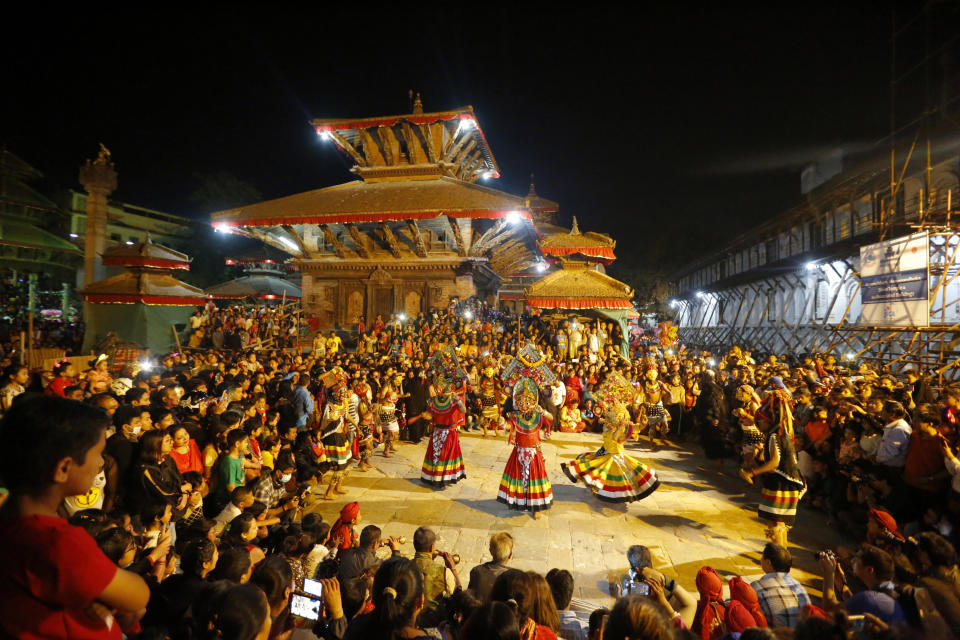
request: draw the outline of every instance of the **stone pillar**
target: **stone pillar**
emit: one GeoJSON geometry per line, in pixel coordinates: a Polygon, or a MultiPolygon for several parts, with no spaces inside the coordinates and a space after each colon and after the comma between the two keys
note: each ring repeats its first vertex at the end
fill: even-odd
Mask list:
{"type": "Polygon", "coordinates": [[[28,313],[35,313],[37,309],[38,277],[37,273],[32,272],[28,274],[28,313]]]}
{"type": "Polygon", "coordinates": [[[109,152],[101,143],[101,149],[96,160],[87,160],[79,173],[79,180],[87,192],[84,270],[84,287],[104,277],[101,256],[106,244],[106,233],[108,197],[117,187],[117,175],[109,152]]]}
{"type": "Polygon", "coordinates": [[[61,319],[63,322],[67,322],[69,307],[69,302],[70,290],[69,283],[63,282],[63,288],[61,294],[61,319]]]}

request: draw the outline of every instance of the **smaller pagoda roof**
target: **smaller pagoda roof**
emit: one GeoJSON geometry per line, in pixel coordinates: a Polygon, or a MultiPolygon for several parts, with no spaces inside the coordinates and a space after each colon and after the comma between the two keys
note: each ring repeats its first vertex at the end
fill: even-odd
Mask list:
{"type": "Polygon", "coordinates": [[[0,217],[0,245],[8,245],[36,249],[63,251],[76,254],[82,253],[78,247],[59,236],[21,219],[15,219],[7,217],[0,217]]]}
{"type": "Polygon", "coordinates": [[[217,299],[231,299],[258,298],[270,300],[283,298],[298,299],[302,298],[302,289],[289,281],[268,275],[251,275],[241,277],[233,280],[215,285],[206,289],[207,296],[217,299]]]}
{"type": "Polygon", "coordinates": [[[589,268],[568,266],[548,275],[525,290],[527,301],[533,307],[547,309],[557,308],[564,309],[628,309],[633,308],[631,301],[634,292],[631,287],[609,276],[589,268]]]}
{"type": "Polygon", "coordinates": [[[86,301],[92,303],[132,304],[137,303],[174,306],[203,304],[204,292],[200,289],[180,281],[166,273],[151,271],[129,271],[94,283],[80,291],[86,301]]]}
{"type": "Polygon", "coordinates": [[[190,258],[185,254],[155,243],[148,237],[145,241],[131,245],[125,244],[114,245],[104,250],[102,254],[102,264],[112,266],[135,267],[163,269],[177,269],[190,270],[190,258]]]}
{"type": "MultiPolygon", "coordinates": [[[[579,254],[588,259],[599,261],[608,264],[612,263],[615,259],[614,249],[616,245],[616,241],[604,234],[593,232],[580,233],[576,217],[574,217],[572,230],[550,233],[542,237],[538,244],[543,254],[559,258],[565,258],[579,254]]],[[[548,226],[543,225],[545,231],[548,226]]]]}
{"type": "Polygon", "coordinates": [[[247,251],[232,254],[224,260],[226,265],[250,264],[262,263],[271,264],[284,264],[290,259],[289,255],[265,244],[247,251]]]}
{"type": "Polygon", "coordinates": [[[539,213],[556,213],[559,209],[559,203],[542,197],[537,194],[535,189],[535,185],[533,181],[533,175],[531,175],[531,181],[528,193],[525,198],[526,206],[532,211],[539,213]]]}

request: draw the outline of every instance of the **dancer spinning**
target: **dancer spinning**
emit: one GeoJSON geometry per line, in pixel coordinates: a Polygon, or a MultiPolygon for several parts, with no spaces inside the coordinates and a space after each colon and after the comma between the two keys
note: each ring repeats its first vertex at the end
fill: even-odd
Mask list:
{"type": "Polygon", "coordinates": [[[754,470],[741,469],[740,476],[751,485],[756,476],[764,476],[758,512],[760,519],[767,522],[766,535],[772,541],[783,546],[787,546],[787,532],[795,521],[798,503],[806,490],[806,485],[798,466],[797,456],[793,443],[792,397],[779,377],[773,376],[769,381],[771,389],[754,416],[757,428],[767,436],[764,454],[764,462],[754,470]]]}
{"type": "Polygon", "coordinates": [[[420,417],[431,420],[433,427],[426,451],[421,471],[421,480],[425,483],[442,489],[466,477],[457,429],[464,424],[465,406],[459,396],[453,392],[454,379],[462,380],[465,375],[458,365],[456,354],[449,346],[434,354],[430,361],[431,368],[437,372],[434,384],[437,394],[430,399],[427,410],[420,417]]]}
{"type": "Polygon", "coordinates": [[[485,438],[488,433],[488,428],[492,428],[498,437],[500,433],[501,411],[501,390],[499,382],[495,375],[496,371],[493,359],[486,359],[479,384],[479,396],[481,404],[481,417],[480,424],[485,438]]]}
{"type": "Polygon", "coordinates": [[[621,398],[628,398],[633,394],[632,386],[618,372],[607,377],[596,393],[605,408],[603,416],[603,445],[597,452],[582,454],[568,463],[561,464],[562,471],[574,482],[582,480],[600,500],[611,502],[630,502],[645,498],[658,488],[659,482],[654,471],[637,459],[624,453],[624,442],[630,437],[633,428],[628,411],[621,398]]]}
{"type": "Polygon", "coordinates": [[[333,469],[329,486],[323,498],[327,500],[335,499],[336,495],[346,493],[342,486],[348,464],[352,456],[352,448],[349,436],[349,399],[350,391],[347,385],[349,377],[341,368],[337,367],[321,376],[322,383],[329,389],[328,397],[331,398],[324,410],[321,422],[321,435],[327,463],[333,469]]]}
{"type": "Polygon", "coordinates": [[[540,512],[549,508],[553,498],[552,487],[546,472],[543,456],[540,450],[541,429],[545,430],[548,438],[551,416],[538,405],[539,385],[551,384],[557,379],[545,362],[545,358],[534,345],[528,343],[504,369],[502,373],[505,382],[513,387],[512,397],[515,410],[506,414],[509,431],[508,443],[515,444],[502,475],[497,499],[515,509],[532,511],[536,520],[542,516],[540,512]]]}

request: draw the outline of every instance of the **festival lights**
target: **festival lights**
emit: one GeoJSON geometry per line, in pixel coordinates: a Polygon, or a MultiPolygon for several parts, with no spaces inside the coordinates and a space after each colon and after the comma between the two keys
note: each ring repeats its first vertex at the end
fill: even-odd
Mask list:
{"type": "Polygon", "coordinates": [[[520,221],[521,215],[519,211],[514,210],[507,213],[506,219],[509,224],[514,225],[520,221]]]}
{"type": "Polygon", "coordinates": [[[470,310],[466,310],[464,313],[464,317],[466,320],[470,320],[473,318],[473,314],[470,310]]]}
{"type": "Polygon", "coordinates": [[[149,371],[153,368],[153,364],[149,361],[141,361],[139,363],[141,371],[149,371]]]}
{"type": "Polygon", "coordinates": [[[78,234],[74,233],[70,233],[69,236],[71,238],[78,238],[79,236],[78,234]]]}
{"type": "Polygon", "coordinates": [[[536,262],[536,267],[535,267],[538,272],[545,272],[548,268],[548,266],[546,262],[536,262]]]}
{"type": "Polygon", "coordinates": [[[818,265],[814,262],[811,261],[806,263],[805,268],[808,271],[813,271],[817,269],[818,265]]]}
{"type": "Polygon", "coordinates": [[[406,315],[405,313],[401,313],[397,316],[400,322],[404,322],[406,319],[406,315]]]}

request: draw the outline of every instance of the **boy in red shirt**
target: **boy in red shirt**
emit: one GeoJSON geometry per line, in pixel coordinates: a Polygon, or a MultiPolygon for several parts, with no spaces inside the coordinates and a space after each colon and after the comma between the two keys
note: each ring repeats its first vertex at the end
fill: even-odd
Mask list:
{"type": "Polygon", "coordinates": [[[149,589],[140,575],[117,568],[97,546],[95,540],[83,529],[69,524],[56,513],[64,497],[86,493],[103,466],[104,432],[110,421],[102,409],[71,400],[50,396],[26,398],[15,404],[0,422],[0,473],[11,493],[0,512],[0,636],[30,640],[37,638],[121,639],[121,628],[133,628],[149,600],[149,589]]]}

